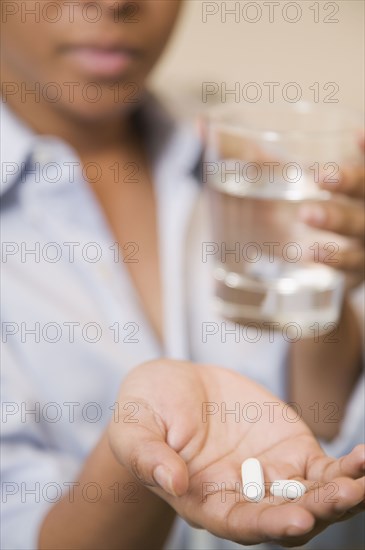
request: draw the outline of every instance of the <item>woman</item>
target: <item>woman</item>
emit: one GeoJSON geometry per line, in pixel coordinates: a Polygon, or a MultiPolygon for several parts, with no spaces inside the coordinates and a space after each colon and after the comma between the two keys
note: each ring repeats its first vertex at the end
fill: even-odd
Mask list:
{"type": "MultiPolygon", "coordinates": [[[[235,403],[240,388],[243,403],[277,399],[245,378],[225,371],[186,363],[182,373],[177,359],[216,363],[255,378],[281,397],[301,404],[304,418],[317,435],[331,441],[339,433],[339,423],[314,422],[310,403],[336,403],[344,427],[346,408],[352,398],[352,439],[348,429],[333,441],[337,454],[349,453],[361,429],[361,412],[354,401],[360,374],[361,341],[358,320],[349,303],[345,303],[336,346],[301,341],[290,348],[282,338],[271,342],[267,334],[255,347],[242,341],[228,346],[218,341],[206,343],[201,340],[201,322],[212,321],[203,266],[195,255],[204,237],[197,177],[201,149],[198,138],[188,126],[177,125],[146,91],[145,80],[167,42],[180,8],[180,1],[151,0],[134,2],[93,2],[6,3],[3,16],[2,81],[2,147],[3,181],[2,222],[4,277],[3,336],[5,360],[3,370],[3,410],[4,548],[154,548],[163,546],[174,519],[174,510],[190,522],[221,537],[248,544],[276,540],[289,544],[305,542],[328,524],[361,508],[363,449],[359,447],[341,461],[326,461],[303,423],[273,422],[273,446],[289,433],[291,443],[306,459],[292,472],[280,467],[277,471],[320,482],[321,497],[283,508],[245,506],[245,517],[239,510],[231,526],[218,504],[202,515],[195,486],[192,499],[181,497],[187,489],[187,476],[181,459],[167,471],[155,462],[140,466],[144,451],[153,459],[173,460],[144,446],[143,425],[155,429],[141,413],[152,408],[178,437],[203,437],[206,427],[200,418],[202,402],[215,402],[216,391],[209,395],[210,382],[222,389],[222,403],[235,403]],[[323,490],[328,480],[337,484],[338,502],[327,502],[323,490]],[[120,400],[116,400],[117,390],[129,370],[147,361],[122,387],[120,400]],[[290,394],[286,394],[285,364],[289,353],[290,394]],[[180,425],[180,410],[193,415],[186,426],[180,425]],[[185,289],[185,265],[189,264],[190,281],[185,289]],[[320,467],[315,472],[305,467],[311,460],[320,467]]],[[[358,209],[338,210],[331,204],[325,216],[307,212],[308,222],[361,238],[365,219],[358,209]]],[[[337,191],[360,196],[362,176],[351,175],[340,182],[337,191]]],[[[260,455],[265,450],[249,439],[241,422],[232,431],[231,445],[243,436],[251,452],[260,455]]],[[[361,275],[362,250],[355,258],[342,257],[340,267],[361,275]]],[[[223,438],[220,428],[206,439],[214,448],[223,438]]],[[[267,422],[254,424],[253,436],[268,428],[267,422]]],[[[223,541],[211,538],[204,547],[222,547],[223,541]]],[[[207,453],[199,454],[203,463],[198,467],[205,472],[207,453]]],[[[167,439],[172,449],[178,450],[182,444],[167,439]]],[[[195,547],[186,533],[182,545],[195,547]]],[[[181,456],[188,464],[197,455],[181,456]]]]}

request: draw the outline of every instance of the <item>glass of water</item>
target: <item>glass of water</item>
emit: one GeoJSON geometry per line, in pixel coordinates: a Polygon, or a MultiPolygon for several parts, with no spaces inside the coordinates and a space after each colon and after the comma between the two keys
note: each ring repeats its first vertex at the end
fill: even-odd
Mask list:
{"type": "Polygon", "coordinates": [[[323,332],[332,330],[339,317],[346,281],[344,274],[335,269],[338,251],[355,245],[351,240],[329,232],[309,227],[300,220],[299,211],[303,206],[333,200],[351,200],[321,189],[317,182],[324,179],[329,183],[338,181],[341,166],[355,165],[361,161],[358,134],[360,117],[357,113],[331,105],[327,107],[298,103],[294,105],[244,108],[238,105],[221,107],[210,117],[206,127],[206,148],[203,166],[203,178],[209,197],[212,236],[211,251],[215,284],[215,306],[223,317],[245,324],[255,322],[268,329],[280,329],[293,322],[300,327],[301,335],[306,336],[313,334],[314,327],[323,332]],[[326,265],[318,261],[325,256],[326,265]]]}

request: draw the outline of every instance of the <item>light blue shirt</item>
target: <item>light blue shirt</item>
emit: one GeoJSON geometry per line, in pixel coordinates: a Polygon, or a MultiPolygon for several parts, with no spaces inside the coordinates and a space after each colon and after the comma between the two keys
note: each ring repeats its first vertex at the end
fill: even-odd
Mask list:
{"type": "MultiPolygon", "coordinates": [[[[16,118],[3,103],[1,113],[2,208],[1,212],[2,258],[2,460],[2,549],[36,549],[39,527],[51,506],[68,491],[88,455],[100,437],[112,413],[118,389],[126,373],[141,362],[163,356],[213,363],[235,369],[265,385],[277,396],[286,399],[285,374],[288,343],[277,335],[273,343],[265,333],[257,343],[228,335],[225,343],[219,334],[202,339],[202,325],[207,322],[222,325],[223,320],[211,308],[213,290],[210,264],[201,262],[202,243],[210,240],[206,206],[196,175],[201,149],[198,137],[190,125],[176,123],[151,99],[142,112],[153,162],[153,174],[157,200],[165,327],[165,342],[163,347],[158,343],[145,315],[101,210],[83,176],[80,161],[68,145],[53,137],[36,135],[16,118]]],[[[336,456],[345,453],[363,439],[364,386],[361,380],[354,391],[339,437],[326,450],[336,456]]],[[[181,520],[167,544],[167,548],[233,548],[238,546],[187,527],[181,520]]],[[[328,531],[329,548],[340,548],[341,536],[349,542],[349,529],[344,525],[328,531]]],[[[131,260],[138,259],[138,243],[123,243],[131,260]]],[[[91,486],[87,497],[96,497],[91,486]]],[[[231,331],[235,325],[228,323],[224,327],[231,331]]],[[[350,535],[360,540],[353,528],[350,535]]],[[[325,548],[312,543],[311,548],[325,548]]]]}

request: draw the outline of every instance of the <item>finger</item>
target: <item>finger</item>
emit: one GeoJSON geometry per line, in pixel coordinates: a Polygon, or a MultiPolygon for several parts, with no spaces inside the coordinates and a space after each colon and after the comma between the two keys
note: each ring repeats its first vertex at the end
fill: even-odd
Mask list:
{"type": "Polygon", "coordinates": [[[337,478],[321,486],[317,485],[300,498],[300,505],[306,508],[319,521],[332,522],[337,521],[346,513],[351,510],[359,509],[359,505],[363,502],[365,494],[365,478],[360,478],[355,480],[347,477],[337,478]]]}
{"type": "Polygon", "coordinates": [[[354,198],[365,198],[365,173],[364,166],[359,166],[355,167],[345,167],[340,170],[338,175],[331,177],[324,174],[320,179],[320,187],[335,193],[342,193],[354,198]]]}
{"type": "Polygon", "coordinates": [[[356,204],[341,204],[333,201],[323,203],[315,203],[302,206],[299,212],[299,217],[301,221],[311,226],[316,227],[343,235],[347,236],[356,237],[363,239],[365,230],[365,216],[363,208],[356,204]]]}
{"type": "Polygon", "coordinates": [[[361,149],[365,152],[365,133],[361,132],[359,135],[359,137],[358,142],[361,149]]]}
{"type": "Polygon", "coordinates": [[[295,537],[300,537],[311,532],[315,524],[315,519],[312,514],[300,505],[289,503],[276,506],[267,503],[253,504],[241,504],[233,507],[227,519],[227,524],[229,527],[228,537],[242,544],[256,544],[275,540],[288,539],[295,537]]]}
{"type": "Polygon", "coordinates": [[[147,403],[132,400],[127,403],[132,404],[136,411],[133,415],[133,422],[129,421],[130,412],[121,413],[111,424],[109,430],[109,438],[112,449],[118,460],[142,483],[148,486],[159,487],[172,496],[181,496],[187,492],[189,481],[187,467],[182,458],[166,443],[167,431],[161,419],[147,403]]]}
{"type": "MultiPolygon", "coordinates": [[[[354,480],[347,477],[342,478],[336,478],[328,483],[322,484],[318,482],[310,482],[298,478],[307,488],[305,495],[297,497],[296,499],[291,501],[299,504],[304,507],[314,515],[317,520],[328,522],[335,521],[350,510],[354,513],[362,510],[365,488],[365,479],[361,478],[354,480]]],[[[288,502],[288,497],[274,497],[274,503],[288,502]]]]}
{"type": "Polygon", "coordinates": [[[356,446],[350,453],[336,460],[324,455],[310,460],[307,465],[307,479],[324,483],[332,481],[335,478],[344,476],[356,479],[362,477],[365,472],[365,445],[361,444],[356,446]]]}
{"type": "MultiPolygon", "coordinates": [[[[314,528],[306,533],[298,533],[293,537],[286,537],[278,541],[284,546],[304,545],[304,544],[334,522],[341,522],[363,511],[363,501],[355,505],[353,504],[363,497],[364,491],[364,480],[353,480],[346,478],[339,478],[333,482],[320,487],[317,483],[314,488],[309,486],[309,492],[297,501],[300,506],[310,513],[314,521],[314,528]]],[[[309,483],[305,483],[307,487],[309,483]]]]}
{"type": "Polygon", "coordinates": [[[360,272],[362,273],[356,272],[358,273],[352,273],[347,275],[346,280],[346,290],[349,291],[356,289],[364,280],[364,271],[360,272]]]}
{"type": "Polygon", "coordinates": [[[361,513],[365,511],[365,500],[362,501],[362,502],[350,509],[344,514],[343,514],[339,520],[340,522],[345,521],[353,517],[359,513],[361,513]]]}
{"type": "Polygon", "coordinates": [[[339,246],[338,251],[330,252],[328,250],[324,250],[319,249],[318,260],[319,261],[337,269],[344,271],[354,272],[358,272],[360,276],[364,274],[364,267],[365,253],[364,248],[342,250],[339,246]]]}
{"type": "Polygon", "coordinates": [[[276,503],[245,504],[234,507],[231,511],[227,522],[231,530],[230,538],[246,544],[254,544],[265,541],[282,541],[286,545],[299,540],[307,541],[313,536],[327,525],[340,520],[343,516],[349,512],[361,511],[361,504],[364,494],[364,487],[363,480],[356,481],[346,478],[337,478],[331,486],[322,486],[308,492],[296,502],[276,503]]]}

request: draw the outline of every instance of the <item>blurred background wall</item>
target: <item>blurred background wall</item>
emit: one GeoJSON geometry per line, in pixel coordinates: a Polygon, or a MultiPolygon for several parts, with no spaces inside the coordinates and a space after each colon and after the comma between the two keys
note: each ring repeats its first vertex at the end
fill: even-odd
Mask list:
{"type": "Polygon", "coordinates": [[[168,49],[151,79],[152,86],[169,97],[190,96],[195,100],[195,109],[221,100],[223,87],[240,91],[240,103],[260,97],[259,101],[270,101],[270,87],[274,102],[293,100],[300,93],[302,98],[319,103],[334,101],[363,110],[364,90],[364,2],[360,0],[338,0],[334,2],[306,0],[292,2],[275,0],[237,1],[222,1],[186,0],[180,20],[168,49]],[[216,83],[210,90],[216,90],[215,94],[208,95],[204,104],[201,100],[202,88],[207,90],[206,82],[216,83]]]}

